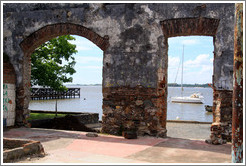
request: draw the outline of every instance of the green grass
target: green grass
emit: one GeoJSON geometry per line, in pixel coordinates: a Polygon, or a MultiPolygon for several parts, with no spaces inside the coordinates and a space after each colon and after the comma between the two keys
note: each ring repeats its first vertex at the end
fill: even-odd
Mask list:
{"type": "MultiPolygon", "coordinates": [[[[55,117],[55,114],[49,113],[30,113],[30,117],[27,119],[30,120],[45,119],[51,119],[55,117]]],[[[63,117],[67,115],[68,114],[57,114],[57,117],[63,117]]]]}

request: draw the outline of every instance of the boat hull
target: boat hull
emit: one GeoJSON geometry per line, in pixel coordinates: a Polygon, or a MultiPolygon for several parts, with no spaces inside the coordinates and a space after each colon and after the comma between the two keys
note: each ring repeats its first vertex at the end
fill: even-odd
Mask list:
{"type": "Polygon", "coordinates": [[[196,98],[184,97],[172,97],[171,100],[171,102],[176,103],[183,103],[198,104],[203,104],[203,102],[200,98],[196,98]]]}

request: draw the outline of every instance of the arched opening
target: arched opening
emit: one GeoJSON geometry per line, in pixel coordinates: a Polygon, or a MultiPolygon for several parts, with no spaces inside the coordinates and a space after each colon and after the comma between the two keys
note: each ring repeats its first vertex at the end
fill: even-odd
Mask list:
{"type": "Polygon", "coordinates": [[[16,94],[17,92],[17,96],[16,103],[17,101],[16,116],[16,125],[22,125],[26,123],[26,118],[28,117],[29,113],[28,106],[29,108],[30,94],[30,89],[31,83],[30,85],[31,71],[31,54],[35,49],[36,48],[43,43],[55,37],[65,35],[76,35],[87,38],[87,39],[91,41],[95,44],[103,51],[104,51],[109,47],[108,36],[102,37],[96,33],[91,30],[80,25],[73,24],[67,23],[60,23],[62,24],[58,24],[48,25],[34,32],[21,42],[20,47],[21,47],[24,54],[23,61],[22,59],[23,71],[22,69],[23,74],[22,83],[18,88],[16,94]]]}
{"type": "MultiPolygon", "coordinates": [[[[72,82],[66,83],[64,84],[71,92],[73,88],[80,89],[79,96],[73,97],[72,95],[70,98],[69,94],[65,94],[57,100],[53,98],[53,94],[51,94],[51,98],[46,98],[45,97],[43,101],[42,95],[38,98],[34,98],[29,105],[29,109],[34,112],[39,112],[39,110],[44,111],[53,111],[54,114],[56,108],[55,106],[57,101],[57,111],[61,113],[85,113],[87,114],[88,119],[93,118],[94,120],[95,116],[87,113],[95,113],[99,114],[99,120],[102,120],[102,75],[103,55],[103,51],[93,43],[87,39],[76,35],[71,35],[76,39],[69,41],[70,43],[76,45],[76,50],[78,51],[74,56],[76,64],[75,64],[74,68],[76,72],[72,76],[73,79],[72,82]],[[34,100],[36,99],[42,99],[40,100],[34,100]]],[[[37,113],[31,113],[31,115],[37,115],[37,113]]]]}
{"type": "MultiPolygon", "coordinates": [[[[169,46],[168,40],[170,37],[187,36],[208,36],[213,37],[213,44],[215,43],[216,39],[216,35],[219,24],[219,20],[217,19],[206,18],[202,17],[197,17],[199,18],[182,18],[165,20],[161,22],[163,32],[164,36],[164,43],[166,47],[165,50],[164,54],[165,64],[162,69],[158,69],[163,71],[163,75],[165,76],[159,75],[158,76],[159,83],[158,85],[160,90],[158,91],[163,91],[164,95],[163,96],[163,100],[165,101],[160,108],[161,110],[162,108],[165,116],[165,118],[163,119],[167,120],[167,106],[168,98],[167,94],[168,88],[167,90],[168,80],[168,44],[169,46]]],[[[213,122],[220,121],[219,119],[215,119],[216,114],[220,114],[220,112],[216,112],[215,109],[215,103],[213,103],[213,122]]],[[[214,84],[214,80],[212,80],[212,87],[214,84]]],[[[215,65],[213,68],[213,73],[215,69],[215,65]]],[[[166,125],[166,120],[164,123],[165,127],[166,125]]],[[[216,52],[214,52],[214,57],[216,54],[216,52]]]]}

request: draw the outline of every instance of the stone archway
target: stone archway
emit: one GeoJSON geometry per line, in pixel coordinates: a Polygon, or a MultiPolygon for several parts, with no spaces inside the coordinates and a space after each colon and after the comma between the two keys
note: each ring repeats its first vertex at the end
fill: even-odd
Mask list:
{"type": "Polygon", "coordinates": [[[80,25],[68,23],[61,23],[57,24],[54,24],[45,26],[42,28],[36,31],[23,40],[20,44],[20,46],[24,54],[23,60],[22,61],[23,69],[22,71],[23,81],[22,85],[18,87],[16,91],[17,95],[16,102],[17,102],[16,113],[16,125],[22,125],[26,123],[26,118],[27,118],[29,114],[28,105],[29,107],[30,95],[30,89],[31,83],[30,85],[31,71],[31,54],[38,46],[47,41],[55,37],[63,35],[76,35],[84,37],[91,41],[98,46],[101,50],[105,51],[109,46],[108,37],[106,36],[102,37],[96,33],[92,31],[92,30],[80,25]]]}
{"type": "MultiPolygon", "coordinates": [[[[143,4],[139,3],[129,4],[122,3],[118,4],[104,3],[80,3],[76,4],[70,3],[57,3],[51,4],[29,3],[4,3],[3,9],[3,49],[14,68],[16,75],[17,98],[16,119],[17,124],[24,124],[25,116],[29,114],[28,109],[30,81],[28,80],[30,75],[30,54],[38,45],[56,36],[66,34],[77,34],[87,38],[104,50],[103,83],[103,114],[105,120],[102,127],[104,131],[110,134],[119,134],[122,127],[131,128],[136,126],[138,135],[148,135],[165,137],[166,119],[167,79],[167,65],[168,37],[182,35],[210,35],[214,37],[215,54],[214,77],[213,82],[218,94],[214,100],[216,107],[216,121],[220,123],[212,129],[217,138],[222,135],[218,130],[224,130],[219,127],[230,128],[229,120],[230,108],[221,108],[226,104],[218,102],[229,100],[224,100],[232,91],[233,83],[232,79],[233,61],[233,45],[234,15],[235,7],[233,3],[214,4],[212,3],[203,4],[191,3],[147,3],[143,4]],[[105,35],[109,36],[110,40],[108,42],[105,35]],[[216,24],[219,24],[218,29],[214,28],[216,24]],[[94,31],[102,36],[95,35],[94,31]]],[[[225,136],[230,131],[226,129],[225,136]]]]}
{"type": "MultiPolygon", "coordinates": [[[[165,39],[164,40],[166,46],[168,46],[168,39],[169,37],[198,35],[196,36],[212,36],[214,40],[213,41],[215,45],[217,30],[219,25],[220,19],[209,18],[199,17],[197,18],[186,18],[170,19],[161,21],[162,28],[165,39]]],[[[229,141],[231,137],[230,133],[230,129],[231,117],[232,105],[231,101],[232,97],[232,91],[226,90],[218,90],[214,84],[214,74],[216,66],[214,65],[213,66],[214,69],[213,72],[213,123],[211,127],[211,137],[210,135],[211,140],[207,140],[214,144],[220,144],[226,141],[229,141]],[[226,121],[226,125],[222,129],[221,124],[226,121]],[[224,117],[229,116],[228,119],[224,117]],[[227,132],[228,130],[228,134],[223,134],[227,132]]],[[[164,72],[164,77],[158,73],[159,88],[163,91],[165,103],[167,103],[167,88],[167,75],[168,63],[167,65],[168,60],[166,60],[165,67],[164,69],[160,69],[164,72]]],[[[168,50],[166,47],[164,55],[165,59],[168,59],[168,50]]],[[[164,114],[167,115],[167,107],[165,104],[164,110],[164,114]]],[[[216,50],[214,52],[214,57],[218,56],[216,50]]],[[[214,58],[214,64],[216,63],[216,58],[214,58]]]]}

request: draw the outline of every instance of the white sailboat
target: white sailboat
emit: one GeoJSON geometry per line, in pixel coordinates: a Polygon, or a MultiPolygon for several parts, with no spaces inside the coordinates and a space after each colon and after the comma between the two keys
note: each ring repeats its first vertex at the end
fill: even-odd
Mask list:
{"type": "Polygon", "coordinates": [[[203,104],[203,99],[204,97],[199,93],[193,93],[192,95],[188,96],[183,96],[183,69],[184,53],[184,47],[183,45],[182,61],[182,66],[181,81],[181,97],[171,97],[171,102],[178,103],[184,103],[199,104],[203,104]]]}
{"type": "Polygon", "coordinates": [[[171,100],[173,103],[184,103],[199,104],[203,104],[203,95],[202,97],[199,93],[195,93],[190,96],[188,96],[182,97],[184,96],[180,97],[172,97],[171,100]]]}

